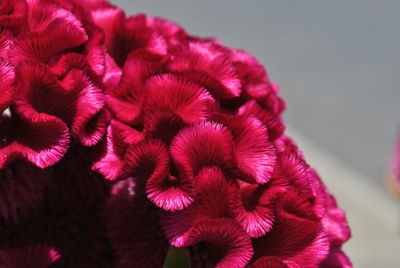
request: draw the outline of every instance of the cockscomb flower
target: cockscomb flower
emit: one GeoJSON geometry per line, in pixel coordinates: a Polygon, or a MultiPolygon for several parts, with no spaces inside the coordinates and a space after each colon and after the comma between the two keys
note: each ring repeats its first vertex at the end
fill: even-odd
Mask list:
{"type": "Polygon", "coordinates": [[[341,246],[351,236],[345,216],[316,173],[307,163],[294,141],[284,135],[285,127],[281,116],[286,104],[278,95],[279,87],[271,81],[262,65],[246,51],[226,47],[216,39],[192,36],[175,23],[159,18],[151,18],[143,14],[128,16],[120,9],[102,0],[5,0],[0,5],[0,264],[7,267],[22,267],[20,255],[34,267],[160,267],[182,260],[193,267],[352,267],[341,246]]]}

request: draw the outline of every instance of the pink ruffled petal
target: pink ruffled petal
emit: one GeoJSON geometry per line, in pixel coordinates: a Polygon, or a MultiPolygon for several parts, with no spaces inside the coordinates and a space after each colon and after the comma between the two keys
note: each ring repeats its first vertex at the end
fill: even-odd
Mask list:
{"type": "Polygon", "coordinates": [[[28,28],[30,32],[41,32],[47,28],[53,22],[58,19],[61,19],[77,28],[82,28],[81,30],[84,31],[82,27],[81,23],[73,12],[71,12],[72,7],[63,5],[63,1],[41,0],[27,0],[28,6],[28,15],[26,28],[28,28]]]}
{"type": "Polygon", "coordinates": [[[105,112],[102,110],[105,103],[104,96],[101,89],[94,85],[84,72],[77,69],[70,70],[60,84],[45,66],[31,62],[22,62],[17,69],[17,77],[20,89],[16,97],[17,112],[24,117],[34,121],[37,117],[52,116],[61,119],[70,126],[73,135],[79,139],[84,145],[89,146],[96,144],[102,137],[105,131],[108,119],[105,112]]]}
{"type": "Polygon", "coordinates": [[[64,78],[67,73],[72,70],[74,69],[78,69],[83,71],[90,77],[94,79],[98,79],[97,75],[87,62],[87,60],[84,55],[79,54],[75,53],[69,53],[61,56],[57,63],[49,68],[53,74],[59,78],[60,79],[64,78]]]}
{"type": "Polygon", "coordinates": [[[123,22],[125,18],[125,14],[121,9],[114,7],[104,7],[99,6],[95,7],[90,7],[90,11],[93,21],[97,27],[101,28],[105,36],[105,40],[104,45],[109,51],[113,49],[114,43],[113,43],[115,39],[119,29],[123,28],[123,22]]]}
{"type": "Polygon", "coordinates": [[[322,268],[352,268],[353,266],[349,258],[338,248],[331,248],[331,249],[328,256],[325,260],[320,266],[322,268]]]}
{"type": "Polygon", "coordinates": [[[169,242],[165,239],[160,224],[159,226],[158,210],[147,198],[143,190],[143,181],[136,178],[130,178],[119,182],[113,187],[111,195],[107,202],[106,209],[107,228],[116,257],[116,267],[120,268],[127,267],[161,267],[167,252],[169,242]]]}
{"type": "Polygon", "coordinates": [[[93,165],[93,169],[101,173],[106,179],[111,180],[116,180],[120,178],[123,174],[123,169],[125,164],[124,159],[125,153],[128,146],[136,143],[144,139],[143,133],[139,132],[132,128],[117,121],[113,120],[107,130],[106,147],[104,152],[100,159],[93,165]]]}
{"type": "Polygon", "coordinates": [[[222,124],[228,128],[232,134],[235,144],[235,158],[239,169],[250,182],[262,184],[268,182],[271,177],[276,160],[276,155],[274,146],[268,139],[267,131],[263,124],[258,120],[252,117],[242,116],[232,116],[221,114],[214,114],[210,117],[210,121],[214,121],[222,124]]]}
{"type": "Polygon", "coordinates": [[[165,39],[169,45],[169,47],[175,46],[186,40],[187,36],[186,32],[179,26],[176,24],[167,20],[161,18],[155,17],[151,18],[147,18],[146,22],[148,27],[156,29],[165,39]]]}
{"type": "Polygon", "coordinates": [[[13,99],[15,91],[15,87],[14,82],[15,76],[14,69],[8,62],[0,60],[0,78],[1,76],[0,85],[1,90],[0,95],[0,113],[1,115],[3,111],[8,108],[8,107],[11,103],[13,99]]]}
{"type": "Polygon", "coordinates": [[[38,117],[42,114],[52,115],[63,119],[67,122],[71,121],[73,116],[73,107],[75,103],[75,98],[71,97],[67,99],[68,93],[65,89],[64,90],[51,73],[48,68],[33,61],[25,61],[18,65],[16,72],[16,79],[19,90],[15,100],[17,108],[15,109],[21,114],[26,114],[28,117],[28,112],[32,118],[38,117]]]}
{"type": "Polygon", "coordinates": [[[233,147],[234,142],[232,136],[227,128],[217,123],[205,122],[183,129],[173,140],[170,148],[172,157],[175,163],[189,176],[195,176],[203,167],[218,166],[224,168],[231,168],[234,166],[233,147]]]}
{"type": "Polygon", "coordinates": [[[40,168],[44,168],[54,164],[61,159],[67,150],[69,143],[69,138],[68,129],[62,121],[54,117],[43,114],[31,116],[31,113],[27,112],[27,119],[23,119],[15,118],[11,119],[3,116],[0,119],[0,168],[18,158],[23,158],[33,163],[40,168]]]}
{"type": "Polygon", "coordinates": [[[52,252],[56,251],[50,247],[45,245],[35,244],[36,245],[31,245],[4,250],[0,250],[0,267],[9,268],[42,268],[47,267],[56,261],[57,259],[52,256],[52,252]]]}
{"type": "Polygon", "coordinates": [[[238,75],[233,65],[216,46],[214,43],[197,42],[193,42],[185,46],[183,44],[178,52],[174,54],[168,66],[171,71],[179,72],[208,89],[215,98],[230,99],[240,96],[241,90],[241,83],[238,75]]]}
{"type": "Polygon", "coordinates": [[[169,145],[178,132],[182,129],[188,125],[182,120],[182,118],[167,108],[154,108],[145,115],[144,122],[144,132],[146,136],[157,139],[162,140],[165,144],[169,145]]]}
{"type": "Polygon", "coordinates": [[[260,120],[267,128],[270,139],[273,141],[275,140],[283,134],[285,127],[282,122],[281,117],[269,111],[264,109],[254,100],[250,100],[239,109],[238,114],[241,115],[246,115],[253,116],[260,120]]]}
{"type": "Polygon", "coordinates": [[[273,86],[270,82],[267,73],[264,68],[253,56],[246,52],[242,50],[230,49],[227,54],[233,62],[236,69],[242,81],[243,89],[251,98],[258,99],[265,97],[270,93],[274,91],[273,86]]]}
{"type": "Polygon", "coordinates": [[[169,74],[164,74],[153,77],[147,80],[146,87],[148,90],[148,94],[146,104],[146,109],[150,111],[155,108],[165,107],[171,110],[181,117],[186,123],[191,124],[203,121],[207,119],[210,106],[213,102],[213,100],[209,94],[201,87],[187,80],[183,77],[169,74]]]}
{"type": "Polygon", "coordinates": [[[291,262],[301,267],[317,267],[327,256],[329,249],[329,242],[318,219],[310,209],[311,205],[300,195],[290,191],[285,197],[280,199],[280,206],[276,220],[271,231],[266,235],[253,241],[255,252],[255,260],[267,256],[272,256],[280,258],[283,262],[287,264],[291,267],[291,262]]]}
{"type": "Polygon", "coordinates": [[[87,0],[83,2],[79,2],[79,3],[83,9],[84,8],[88,10],[93,10],[111,8],[115,8],[115,6],[114,6],[106,0],[87,0]]]}
{"type": "Polygon", "coordinates": [[[277,159],[277,163],[274,172],[273,177],[282,179],[287,181],[291,185],[297,189],[302,192],[305,197],[313,197],[314,193],[311,186],[312,182],[312,176],[314,175],[312,170],[301,155],[296,154],[292,152],[288,151],[288,152],[279,153],[277,159]]]}
{"type": "Polygon", "coordinates": [[[111,23],[104,25],[98,25],[105,28],[106,32],[106,38],[107,50],[119,67],[123,66],[130,53],[140,50],[148,51],[160,55],[165,55],[167,51],[167,45],[165,39],[156,31],[146,26],[145,22],[141,17],[141,15],[129,17],[126,20],[120,12],[113,10],[101,10],[97,12],[104,12],[107,17],[111,17],[108,21],[111,23]]]}
{"type": "Polygon", "coordinates": [[[14,38],[10,32],[4,29],[0,29],[0,60],[4,61],[8,61],[9,59],[8,52],[9,54],[10,47],[12,43],[14,38]]]}
{"type": "Polygon", "coordinates": [[[249,184],[244,182],[240,182],[240,193],[241,197],[239,202],[235,203],[234,208],[234,213],[236,221],[243,226],[244,230],[252,237],[256,238],[264,235],[269,231],[270,231],[275,220],[275,212],[274,205],[277,200],[283,193],[287,191],[287,186],[279,180],[274,179],[265,185],[261,185],[249,184]]]}
{"type": "Polygon", "coordinates": [[[146,187],[146,192],[148,197],[154,204],[163,209],[167,211],[175,211],[183,209],[191,204],[193,200],[192,193],[192,189],[189,180],[180,176],[169,175],[165,177],[156,177],[152,178],[147,182],[146,187]]]}
{"type": "Polygon", "coordinates": [[[169,157],[167,148],[160,140],[146,140],[129,147],[126,153],[126,165],[125,172],[127,175],[139,178],[143,181],[147,181],[146,186],[146,192],[149,199],[156,205],[166,210],[170,210],[172,211],[181,209],[189,205],[192,201],[189,182],[183,177],[170,173],[169,162],[169,157]]]}
{"type": "Polygon", "coordinates": [[[235,268],[245,267],[253,256],[253,250],[250,238],[236,222],[230,219],[204,219],[196,222],[194,226],[191,230],[186,245],[192,246],[191,249],[192,263],[193,267],[213,267],[224,268],[237,267],[235,268]],[[207,247],[205,249],[201,247],[207,247]]]}
{"type": "Polygon", "coordinates": [[[72,117],[71,126],[72,134],[76,136],[85,146],[91,146],[97,143],[102,137],[108,124],[108,118],[106,113],[103,109],[105,102],[105,98],[101,89],[96,86],[84,72],[74,69],[68,73],[61,83],[62,87],[69,92],[70,98],[75,98],[73,119],[72,117]]]}
{"type": "Polygon", "coordinates": [[[155,54],[161,55],[165,55],[167,52],[167,46],[166,41],[162,35],[158,31],[147,26],[145,17],[142,13],[137,15],[128,17],[125,22],[125,39],[127,36],[129,41],[134,41],[135,50],[136,49],[146,50],[155,54]]]}
{"type": "Polygon", "coordinates": [[[15,65],[24,60],[34,59],[46,63],[51,63],[56,60],[59,55],[65,50],[74,48],[79,46],[86,42],[88,37],[83,29],[75,25],[70,23],[64,19],[58,18],[52,22],[42,31],[37,33],[31,32],[20,36],[16,39],[13,47],[10,51],[10,59],[14,65],[15,65]],[[59,40],[64,40],[63,42],[59,42],[59,40]]]}
{"type": "Polygon", "coordinates": [[[128,124],[135,123],[141,119],[144,101],[147,94],[145,86],[145,82],[147,78],[161,72],[161,68],[159,64],[154,64],[154,63],[141,60],[128,60],[126,63],[122,71],[122,76],[118,85],[110,89],[107,93],[107,102],[109,107],[119,120],[128,124]]]}
{"type": "Polygon", "coordinates": [[[187,208],[179,211],[163,213],[162,221],[161,222],[167,237],[172,245],[179,247],[186,245],[191,229],[198,220],[209,218],[227,218],[232,217],[234,205],[239,202],[238,186],[234,180],[228,179],[221,169],[215,167],[211,168],[205,168],[201,170],[194,180],[194,190],[196,193],[196,197],[193,203],[187,208]],[[220,197],[224,197],[223,201],[220,197]]]}
{"type": "Polygon", "coordinates": [[[326,200],[327,206],[326,213],[322,219],[322,223],[324,227],[326,233],[331,245],[335,247],[339,247],[346,241],[351,238],[351,232],[346,219],[346,214],[342,209],[338,208],[335,199],[328,193],[324,193],[327,195],[326,200]]]}
{"type": "Polygon", "coordinates": [[[264,257],[259,259],[255,262],[250,265],[249,267],[252,268],[301,268],[299,265],[295,264],[287,264],[283,262],[280,258],[270,256],[268,257],[264,257]]]}
{"type": "Polygon", "coordinates": [[[111,88],[109,89],[116,87],[121,79],[122,74],[122,70],[121,69],[114,61],[109,54],[105,54],[105,69],[104,71],[105,73],[103,77],[102,82],[104,84],[105,88],[111,88]]]}
{"type": "Polygon", "coordinates": [[[160,177],[166,177],[169,173],[169,157],[167,149],[165,145],[161,141],[155,140],[145,140],[145,141],[137,143],[133,145],[128,148],[125,154],[126,162],[126,173],[131,176],[139,178],[145,181],[151,178],[160,177]]]}
{"type": "Polygon", "coordinates": [[[25,0],[5,0],[0,3],[0,26],[10,30],[15,33],[19,33],[24,26],[25,26],[28,8],[25,0]]]}

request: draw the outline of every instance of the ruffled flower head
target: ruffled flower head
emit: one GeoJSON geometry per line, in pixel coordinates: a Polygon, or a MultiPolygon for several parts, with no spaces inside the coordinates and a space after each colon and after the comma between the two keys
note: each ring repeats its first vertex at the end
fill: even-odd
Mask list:
{"type": "Polygon", "coordinates": [[[0,266],[11,267],[56,267],[157,267],[178,261],[181,251],[191,267],[352,267],[340,246],[351,237],[345,216],[316,173],[307,163],[294,142],[284,135],[285,127],[281,116],[286,104],[278,95],[279,88],[270,79],[262,65],[247,52],[226,47],[219,40],[192,36],[173,22],[143,14],[128,16],[120,9],[103,0],[7,0],[0,3],[0,235],[0,266]]]}

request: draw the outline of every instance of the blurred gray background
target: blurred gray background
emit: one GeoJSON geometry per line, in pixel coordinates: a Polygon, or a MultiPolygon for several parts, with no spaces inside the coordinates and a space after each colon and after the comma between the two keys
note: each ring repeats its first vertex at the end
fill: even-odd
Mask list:
{"type": "MultiPolygon", "coordinates": [[[[366,196],[365,192],[361,193],[361,198],[381,200],[386,193],[381,180],[387,158],[394,143],[395,134],[400,125],[400,0],[353,0],[349,1],[339,0],[266,1],[220,0],[171,0],[165,1],[135,0],[112,0],[111,2],[123,8],[127,14],[146,13],[152,16],[160,16],[176,22],[181,25],[191,34],[206,37],[217,37],[228,46],[247,50],[258,58],[266,67],[272,80],[280,84],[281,94],[289,105],[284,117],[289,126],[315,144],[313,151],[322,150],[338,159],[341,164],[355,170],[362,183],[372,189],[373,196],[366,196]]],[[[369,257],[362,255],[361,243],[378,243],[366,237],[349,250],[361,260],[369,257]]],[[[351,223],[363,225],[364,220],[359,214],[348,211],[351,223]]],[[[342,206],[357,210],[352,202],[351,192],[342,206]]],[[[366,236],[380,226],[378,222],[361,235],[366,236]]],[[[398,267],[393,256],[392,261],[378,267],[398,267]]],[[[393,240],[387,247],[395,247],[400,250],[399,240],[393,240]]],[[[330,180],[335,181],[336,171],[328,168],[330,180]]],[[[357,267],[376,267],[370,260],[357,267]]],[[[388,207],[389,199],[378,203],[388,207]]],[[[393,238],[394,234],[391,229],[386,235],[393,238]]],[[[312,166],[320,159],[318,156],[312,166]]],[[[345,168],[337,168],[338,172],[345,168]]],[[[329,165],[329,159],[325,164],[329,165]]]]}

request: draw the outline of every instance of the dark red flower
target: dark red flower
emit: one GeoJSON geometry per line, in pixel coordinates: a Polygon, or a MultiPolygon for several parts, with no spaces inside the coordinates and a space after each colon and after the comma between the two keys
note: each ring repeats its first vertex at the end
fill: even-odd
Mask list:
{"type": "Polygon", "coordinates": [[[123,11],[103,0],[6,0],[0,3],[0,233],[0,266],[11,267],[151,267],[161,267],[169,255],[169,247],[184,247],[192,267],[351,267],[350,261],[341,250],[341,245],[351,237],[345,216],[316,173],[307,163],[294,142],[283,134],[285,127],[281,116],[286,104],[278,95],[278,86],[271,82],[265,69],[255,58],[244,51],[228,48],[216,39],[191,36],[175,23],[159,18],[151,18],[143,14],[127,17],[123,11]],[[53,247],[60,254],[58,261],[51,257],[53,247]]]}

